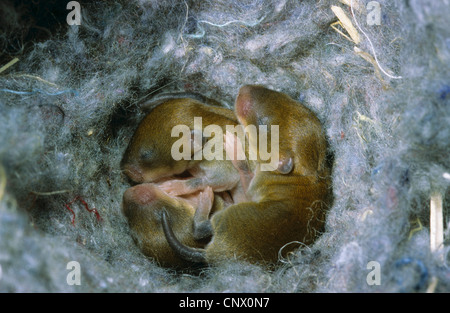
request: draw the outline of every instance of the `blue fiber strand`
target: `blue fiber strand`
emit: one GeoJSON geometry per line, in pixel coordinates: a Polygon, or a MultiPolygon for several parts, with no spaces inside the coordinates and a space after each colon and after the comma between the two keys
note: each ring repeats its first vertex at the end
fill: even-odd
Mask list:
{"type": "MultiPolygon", "coordinates": [[[[414,287],[415,290],[418,291],[422,289],[425,285],[428,280],[428,276],[429,276],[427,267],[426,267],[422,261],[408,257],[405,257],[395,262],[395,267],[397,268],[401,268],[408,265],[415,265],[417,269],[418,269],[420,273],[420,277],[418,282],[417,283],[414,287]]],[[[401,287],[401,292],[406,292],[408,291],[404,288],[402,279],[398,278],[396,280],[398,285],[401,287]]]]}

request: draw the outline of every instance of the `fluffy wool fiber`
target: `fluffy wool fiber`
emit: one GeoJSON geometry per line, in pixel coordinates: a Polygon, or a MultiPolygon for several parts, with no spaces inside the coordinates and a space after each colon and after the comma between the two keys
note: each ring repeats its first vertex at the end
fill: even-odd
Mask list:
{"type": "Polygon", "coordinates": [[[0,72],[0,292],[318,292],[450,292],[448,194],[450,163],[449,127],[450,121],[450,3],[446,0],[379,0],[381,11],[380,25],[368,25],[366,1],[360,0],[354,10],[361,42],[357,45],[330,27],[337,19],[331,9],[332,4],[339,7],[352,19],[350,7],[336,0],[273,1],[265,0],[227,1],[223,0],[191,1],[124,0],[120,1],[81,1],[81,25],[66,25],[66,1],[51,1],[60,29],[37,28],[31,12],[24,7],[4,0],[0,6],[2,66],[17,56],[20,61],[0,72]],[[132,240],[126,220],[121,212],[122,194],[130,186],[118,168],[122,155],[137,123],[143,116],[138,105],[141,100],[166,91],[193,91],[214,98],[231,108],[239,87],[244,84],[260,84],[286,93],[313,109],[322,121],[334,156],[333,177],[334,204],[329,209],[325,231],[314,245],[297,250],[273,270],[232,260],[228,264],[207,268],[198,273],[177,272],[163,268],[143,256],[132,240]],[[443,195],[445,234],[444,246],[436,252],[430,252],[429,218],[431,193],[443,195]],[[70,285],[66,282],[69,261],[78,261],[81,271],[81,285],[70,285]],[[366,266],[372,261],[379,262],[380,284],[368,285],[367,278],[373,268],[366,266]]]}

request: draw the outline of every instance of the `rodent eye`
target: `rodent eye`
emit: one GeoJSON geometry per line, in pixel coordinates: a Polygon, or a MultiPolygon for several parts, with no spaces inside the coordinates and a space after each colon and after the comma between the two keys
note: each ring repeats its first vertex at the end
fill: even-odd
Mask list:
{"type": "Polygon", "coordinates": [[[146,161],[150,160],[151,159],[153,155],[152,151],[147,149],[148,150],[144,150],[140,152],[140,156],[141,160],[146,161]]]}
{"type": "Polygon", "coordinates": [[[293,159],[294,158],[290,157],[279,161],[278,172],[285,175],[290,173],[293,169],[294,165],[293,159]]]}
{"type": "Polygon", "coordinates": [[[269,118],[266,116],[261,116],[257,118],[257,124],[260,125],[269,125],[270,123],[269,118]]]}

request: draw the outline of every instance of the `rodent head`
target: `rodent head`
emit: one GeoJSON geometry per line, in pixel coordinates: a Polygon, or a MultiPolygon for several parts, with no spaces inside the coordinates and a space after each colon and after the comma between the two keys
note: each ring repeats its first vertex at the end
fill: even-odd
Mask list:
{"type": "MultiPolygon", "coordinates": [[[[254,85],[245,85],[240,88],[235,104],[235,111],[239,121],[244,127],[251,125],[267,125],[268,135],[267,141],[270,147],[270,141],[272,137],[271,130],[272,125],[279,125],[279,164],[276,172],[282,174],[288,174],[293,171],[299,174],[308,175],[314,172],[321,166],[326,144],[322,131],[320,123],[316,116],[308,109],[298,102],[283,93],[268,89],[262,86],[254,85]]],[[[249,142],[257,143],[257,138],[249,138],[249,142]]]]}
{"type": "MultiPolygon", "coordinates": [[[[267,145],[272,148],[272,140],[278,139],[278,144],[275,144],[278,150],[270,153],[278,153],[278,163],[277,172],[281,174],[288,174],[293,170],[294,164],[291,154],[288,148],[283,146],[279,140],[282,140],[279,133],[275,138],[272,132],[272,126],[277,126],[280,133],[284,127],[283,123],[285,120],[279,116],[279,107],[283,105],[286,95],[268,89],[262,86],[254,85],[245,85],[240,88],[235,104],[235,111],[239,121],[243,126],[254,125],[259,128],[259,126],[267,125],[267,145]]],[[[255,134],[251,132],[247,132],[249,141],[251,145],[258,146],[258,158],[259,160],[261,146],[259,146],[258,138],[253,138],[255,134]]],[[[258,129],[257,133],[258,137],[262,135],[258,129]]],[[[289,118],[286,115],[285,119],[289,118]]]]}
{"type": "Polygon", "coordinates": [[[155,182],[163,178],[183,173],[188,168],[189,160],[174,160],[171,153],[171,147],[177,139],[171,136],[172,127],[177,124],[177,120],[172,120],[170,115],[162,108],[157,107],[142,120],[135,132],[126,150],[121,163],[121,167],[124,173],[133,181],[138,183],[149,182],[155,182]]]}
{"type": "Polygon", "coordinates": [[[293,100],[285,94],[272,90],[271,90],[259,85],[245,85],[240,88],[235,104],[235,111],[240,123],[245,126],[250,124],[259,125],[273,125],[289,118],[286,114],[290,113],[285,111],[287,102],[292,102],[293,100]]]}

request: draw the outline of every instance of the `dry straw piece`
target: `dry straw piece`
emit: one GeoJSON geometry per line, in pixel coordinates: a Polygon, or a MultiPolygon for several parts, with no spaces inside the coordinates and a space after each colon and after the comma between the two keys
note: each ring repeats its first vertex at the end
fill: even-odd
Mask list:
{"type": "Polygon", "coordinates": [[[19,61],[19,58],[15,58],[13,59],[9,62],[0,68],[0,73],[4,72],[6,70],[13,65],[19,61]]]}
{"type": "Polygon", "coordinates": [[[436,252],[443,249],[444,237],[444,228],[443,207],[443,203],[442,194],[439,192],[432,192],[430,199],[430,247],[432,252],[436,252]]]}
{"type": "Polygon", "coordinates": [[[349,35],[351,39],[347,38],[349,37],[343,33],[334,26],[337,23],[334,23],[330,26],[346,38],[352,41],[356,44],[360,44],[360,37],[358,32],[354,26],[350,19],[346,14],[341,7],[335,6],[334,5],[330,7],[333,12],[338,18],[340,23],[338,24],[340,25],[346,30],[349,35]]]}
{"type": "Polygon", "coordinates": [[[6,186],[6,183],[7,179],[5,171],[2,165],[0,163],[0,202],[3,198],[6,186]]]}

